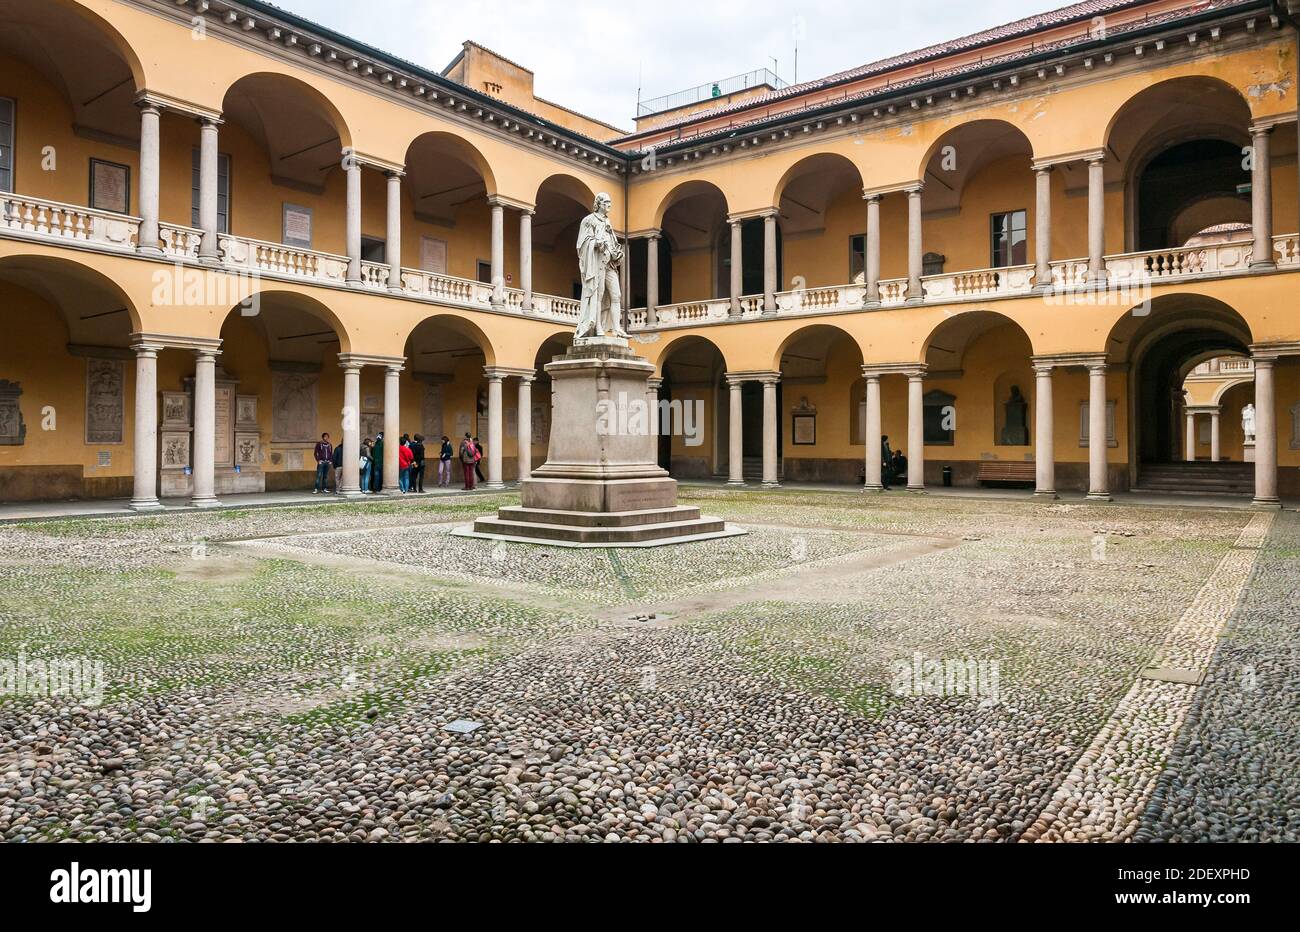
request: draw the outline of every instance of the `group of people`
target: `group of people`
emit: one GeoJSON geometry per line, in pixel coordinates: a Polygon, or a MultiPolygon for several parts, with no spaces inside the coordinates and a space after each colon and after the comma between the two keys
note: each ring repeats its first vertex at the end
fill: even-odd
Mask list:
{"type": "MultiPolygon", "coordinates": [[[[484,454],[483,447],[478,438],[466,433],[457,451],[448,435],[442,436],[437,455],[437,487],[450,487],[452,458],[460,461],[464,476],[464,490],[474,490],[477,480],[484,481],[481,464],[484,454]]],[[[418,433],[413,436],[403,433],[398,450],[398,471],[399,489],[402,494],[424,493],[427,463],[429,455],[423,435],[418,433]]],[[[329,433],[323,433],[315,448],[316,475],[313,494],[339,493],[345,454],[344,445],[332,446],[329,433]],[[330,481],[331,470],[333,474],[332,489],[330,481]]],[[[383,484],[384,433],[380,432],[373,440],[368,437],[362,440],[359,452],[360,491],[363,495],[381,492],[383,484]]]]}
{"type": "Polygon", "coordinates": [[[881,455],[882,459],[881,482],[884,490],[889,490],[893,484],[907,481],[908,465],[907,458],[901,450],[891,452],[888,435],[883,435],[881,441],[881,455]]]}

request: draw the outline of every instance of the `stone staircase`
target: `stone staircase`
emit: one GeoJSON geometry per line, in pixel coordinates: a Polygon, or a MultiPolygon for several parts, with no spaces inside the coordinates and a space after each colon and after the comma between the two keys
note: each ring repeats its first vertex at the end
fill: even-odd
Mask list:
{"type": "Polygon", "coordinates": [[[1194,495],[1251,495],[1254,491],[1254,463],[1197,461],[1157,464],[1145,464],[1141,466],[1135,490],[1194,495]]]}
{"type": "MultiPolygon", "coordinates": [[[[762,470],[763,462],[761,456],[746,456],[743,461],[743,475],[747,483],[760,483],[762,479],[762,470]]],[[[783,459],[778,456],[777,467],[778,480],[783,476],[783,459]]]]}

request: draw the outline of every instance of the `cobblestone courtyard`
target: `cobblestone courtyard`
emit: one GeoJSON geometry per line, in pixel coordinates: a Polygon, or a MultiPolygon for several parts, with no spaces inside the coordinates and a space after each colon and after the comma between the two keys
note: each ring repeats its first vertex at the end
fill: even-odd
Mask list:
{"type": "Polygon", "coordinates": [[[695,488],[682,499],[751,530],[734,539],[647,550],[565,550],[449,537],[450,529],[515,500],[509,495],[41,522],[0,526],[0,658],[14,665],[71,658],[103,663],[102,704],[8,688],[0,698],[0,837],[9,840],[535,840],[539,841],[1300,840],[1299,514],[1249,511],[791,491],[776,493],[695,488]],[[468,735],[445,730],[455,720],[482,723],[468,735]]]}

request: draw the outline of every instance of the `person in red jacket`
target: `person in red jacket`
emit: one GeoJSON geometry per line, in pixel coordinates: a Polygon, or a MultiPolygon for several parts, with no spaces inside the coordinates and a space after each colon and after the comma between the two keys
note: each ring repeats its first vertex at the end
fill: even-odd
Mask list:
{"type": "Polygon", "coordinates": [[[398,451],[399,479],[400,491],[404,494],[408,492],[410,487],[410,473],[414,460],[414,456],[408,441],[403,440],[398,451]]]}

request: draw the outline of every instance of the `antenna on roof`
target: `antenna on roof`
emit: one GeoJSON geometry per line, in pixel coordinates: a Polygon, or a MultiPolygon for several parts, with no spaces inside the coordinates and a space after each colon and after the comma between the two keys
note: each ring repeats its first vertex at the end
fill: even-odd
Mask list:
{"type": "Polygon", "coordinates": [[[779,79],[779,60],[775,57],[769,55],[769,59],[773,64],[773,72],[779,79]]]}

